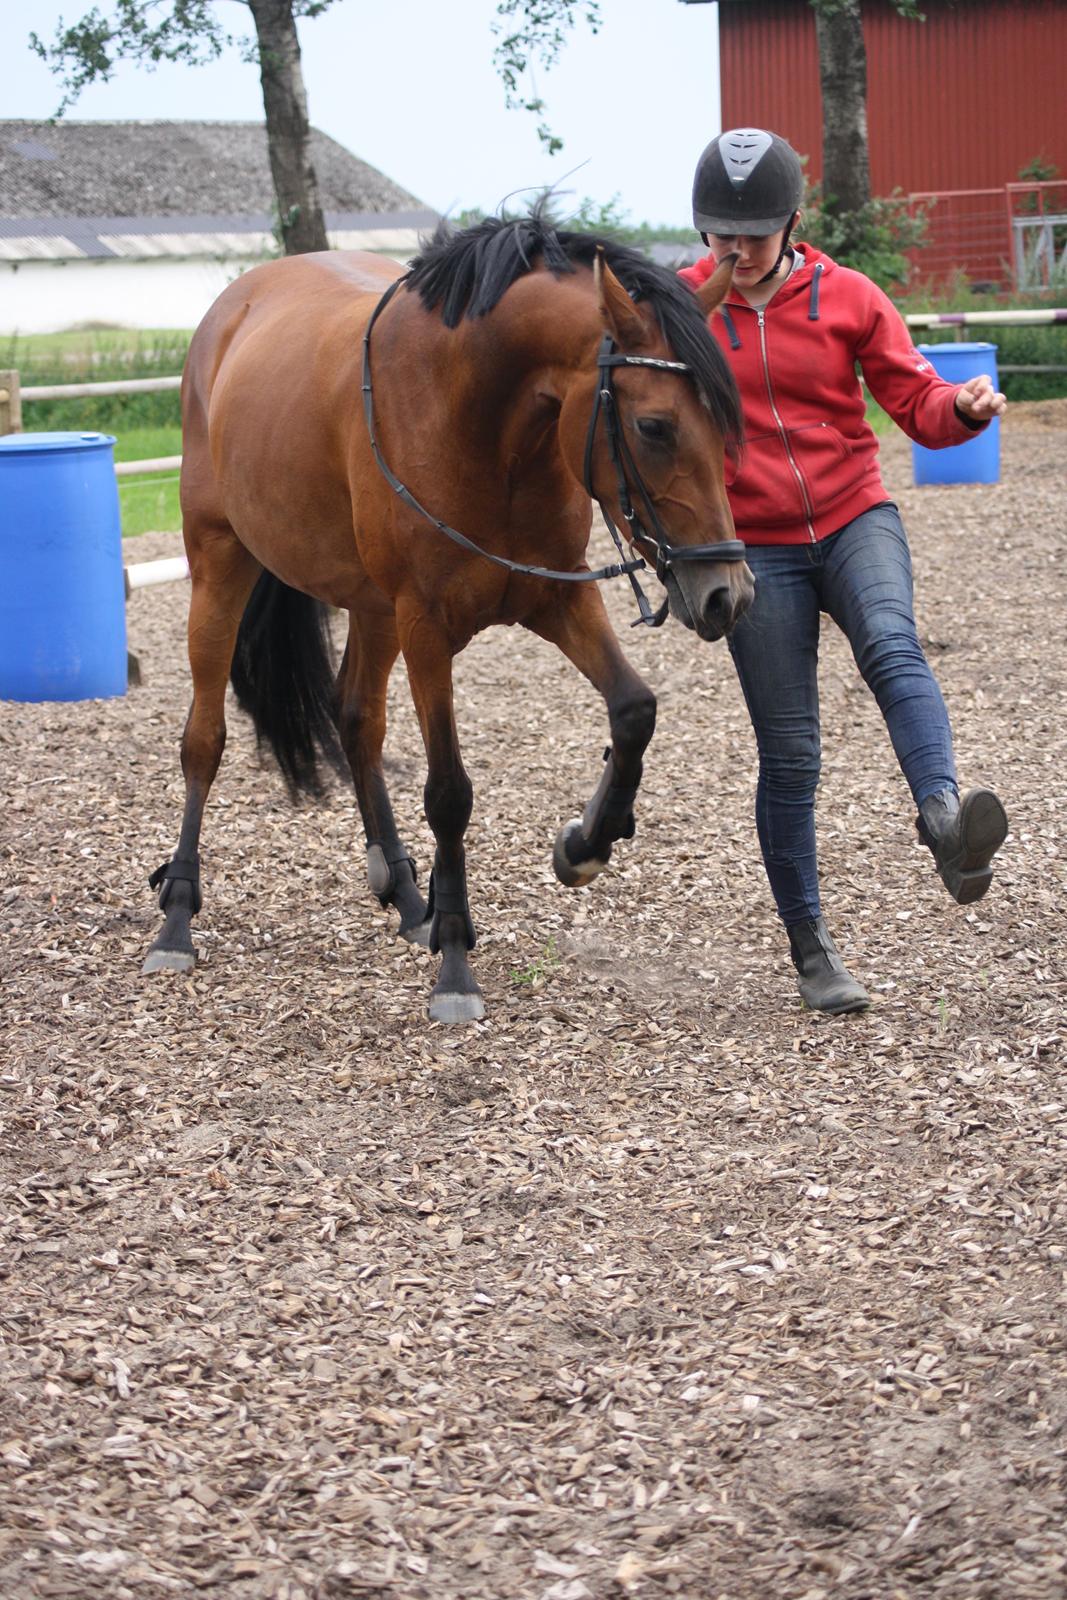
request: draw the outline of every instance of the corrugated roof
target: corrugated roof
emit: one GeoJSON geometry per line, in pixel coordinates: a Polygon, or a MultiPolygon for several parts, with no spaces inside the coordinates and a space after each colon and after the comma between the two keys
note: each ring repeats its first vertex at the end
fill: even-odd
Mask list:
{"type": "MultiPolygon", "coordinates": [[[[273,248],[273,190],[264,124],[213,122],[61,122],[0,121],[0,261],[180,258],[257,258],[273,248]]],[[[312,130],[311,151],[331,242],[335,247],[415,252],[419,233],[431,230],[438,218],[403,189],[325,135],[312,130]]]]}
{"type": "MultiPolygon", "coordinates": [[[[264,123],[189,121],[62,121],[0,120],[0,217],[101,217],[112,216],[269,215],[274,201],[264,123]]],[[[324,210],[353,214],[422,210],[418,199],[319,131],[311,130],[311,154],[324,210]]]]}
{"type": "MultiPolygon", "coordinates": [[[[277,247],[270,215],[264,213],[246,216],[230,215],[67,217],[0,217],[0,260],[145,259],[163,257],[256,258],[277,247]]],[[[429,209],[391,212],[326,212],[329,241],[334,248],[415,252],[420,234],[430,232],[438,219],[429,209]]]]}

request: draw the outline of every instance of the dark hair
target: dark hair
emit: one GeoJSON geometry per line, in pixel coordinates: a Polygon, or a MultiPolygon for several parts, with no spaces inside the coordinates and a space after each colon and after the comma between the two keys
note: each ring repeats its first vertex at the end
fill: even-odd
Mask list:
{"type": "Polygon", "coordinates": [[[492,217],[459,232],[443,221],[413,263],[408,281],[429,311],[439,308],[444,325],[455,328],[464,317],[482,317],[491,312],[514,282],[527,273],[538,259],[556,277],[571,273],[578,267],[592,267],[598,248],[603,250],[606,262],[634,299],[648,303],[675,358],[685,363],[728,446],[736,447],[741,435],[741,409],[734,378],[693,293],[674,273],[660,267],[635,250],[594,234],[564,231],[535,209],[529,216],[508,220],[492,217]]]}

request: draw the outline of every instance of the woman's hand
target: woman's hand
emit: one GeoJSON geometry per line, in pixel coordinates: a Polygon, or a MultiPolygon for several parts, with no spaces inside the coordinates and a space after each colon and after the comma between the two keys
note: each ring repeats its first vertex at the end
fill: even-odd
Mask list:
{"type": "Polygon", "coordinates": [[[1005,412],[1007,403],[1004,394],[994,390],[991,378],[983,374],[973,378],[958,388],[955,397],[955,405],[958,412],[972,422],[983,423],[1005,412]]]}

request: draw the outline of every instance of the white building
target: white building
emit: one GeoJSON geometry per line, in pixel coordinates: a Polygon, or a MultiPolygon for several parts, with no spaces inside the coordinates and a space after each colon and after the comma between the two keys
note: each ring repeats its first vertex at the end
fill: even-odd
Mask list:
{"type": "MultiPolygon", "coordinates": [[[[279,251],[272,225],[273,194],[264,124],[228,122],[62,122],[0,121],[0,335],[45,333],[91,324],[136,328],[189,328],[195,326],[222,288],[243,270],[279,251]]],[[[331,139],[313,129],[310,149],[332,246],[380,252],[404,261],[417,252],[420,235],[432,230],[437,214],[331,139]]]]}

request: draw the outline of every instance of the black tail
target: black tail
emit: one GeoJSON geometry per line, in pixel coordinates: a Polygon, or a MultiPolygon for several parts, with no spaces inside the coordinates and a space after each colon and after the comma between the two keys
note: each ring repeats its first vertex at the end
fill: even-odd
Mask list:
{"type": "Polygon", "coordinates": [[[325,605],[264,571],[254,588],[240,624],[230,677],[240,707],[253,719],[259,744],[269,743],[294,799],[301,791],[319,799],[323,793],[320,758],[339,771],[346,771],[335,725],[335,670],[325,605]]]}

